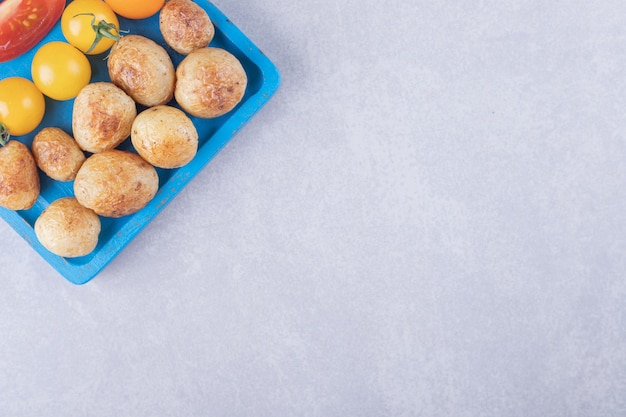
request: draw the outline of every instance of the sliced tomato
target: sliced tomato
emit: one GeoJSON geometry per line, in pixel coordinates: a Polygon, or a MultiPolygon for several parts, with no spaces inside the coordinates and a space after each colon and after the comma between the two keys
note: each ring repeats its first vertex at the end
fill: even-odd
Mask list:
{"type": "Polygon", "coordinates": [[[5,0],[0,2],[0,62],[8,61],[26,52],[35,46],[53,27],[59,19],[65,6],[65,0],[5,0]]]}

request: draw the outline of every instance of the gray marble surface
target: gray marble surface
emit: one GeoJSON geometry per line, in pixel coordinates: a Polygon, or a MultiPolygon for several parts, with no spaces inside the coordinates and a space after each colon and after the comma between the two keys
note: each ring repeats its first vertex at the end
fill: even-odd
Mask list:
{"type": "Polygon", "coordinates": [[[215,2],[279,67],[284,81],[273,99],[145,230],[95,279],[83,287],[67,283],[7,225],[1,221],[0,338],[0,416],[368,416],[541,417],[550,416],[621,417],[626,415],[626,6],[623,1],[478,0],[474,1],[219,1],[215,2]]]}

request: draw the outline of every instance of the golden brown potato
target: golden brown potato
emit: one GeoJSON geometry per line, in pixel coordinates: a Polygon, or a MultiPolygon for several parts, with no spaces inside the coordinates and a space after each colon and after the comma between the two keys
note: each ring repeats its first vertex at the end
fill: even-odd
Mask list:
{"type": "Polygon", "coordinates": [[[13,140],[4,146],[0,147],[0,206],[13,210],[23,210],[31,208],[38,198],[40,191],[40,186],[39,175],[34,158],[29,148],[20,142],[13,140]]]}
{"type": "Polygon", "coordinates": [[[84,206],[93,210],[101,216],[117,218],[137,212],[147,204],[154,196],[158,189],[159,180],[155,168],[138,155],[134,153],[115,149],[92,155],[84,162],[77,175],[74,184],[74,193],[78,201],[84,206]]]}
{"type": "Polygon", "coordinates": [[[133,124],[131,134],[131,141],[138,153],[147,161],[153,165],[162,168],[176,168],[184,165],[191,161],[196,154],[198,146],[198,133],[190,118],[182,111],[174,107],[162,105],[146,109],[138,115],[133,124]]]}
{"type": "Polygon", "coordinates": [[[64,182],[73,180],[80,167],[86,158],[85,155],[76,142],[71,136],[59,128],[53,127],[46,127],[37,133],[33,140],[32,147],[32,152],[38,167],[52,179],[64,182]]]}
{"type": "Polygon", "coordinates": [[[128,35],[121,38],[112,49],[107,61],[109,75],[112,82],[121,88],[137,102],[148,107],[168,103],[172,98],[175,85],[175,70],[172,62],[165,49],[153,41],[140,35],[128,35]]]}
{"type": "Polygon", "coordinates": [[[207,47],[195,50],[185,57],[176,69],[176,80],[175,97],[177,101],[184,110],[194,116],[205,118],[214,118],[222,115],[232,110],[243,98],[247,84],[247,76],[243,67],[237,58],[227,51],[220,48],[207,47]]]}
{"type": "Polygon", "coordinates": [[[170,0],[163,7],[160,12],[159,18],[160,22],[160,30],[166,43],[175,50],[181,54],[187,55],[194,50],[208,46],[214,36],[215,31],[213,24],[205,10],[190,0],[170,0]]]}
{"type": "Polygon", "coordinates": [[[73,135],[80,148],[89,152],[96,153],[115,148],[129,136],[133,121],[137,113],[135,102],[123,91],[112,83],[104,82],[98,82],[86,85],[79,93],[74,102],[72,120],[73,135]]]}
{"type": "Polygon", "coordinates": [[[40,215],[34,225],[35,234],[42,245],[51,252],[59,256],[70,258],[84,256],[92,252],[97,245],[101,226],[100,219],[93,210],[83,207],[74,197],[65,197],[52,202],[40,215]]]}

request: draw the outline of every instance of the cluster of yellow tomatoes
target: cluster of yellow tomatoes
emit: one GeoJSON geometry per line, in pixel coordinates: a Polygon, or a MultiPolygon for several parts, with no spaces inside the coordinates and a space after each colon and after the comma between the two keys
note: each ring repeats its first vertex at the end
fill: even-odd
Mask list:
{"type": "Polygon", "coordinates": [[[0,81],[0,131],[5,135],[21,136],[32,132],[42,120],[45,112],[45,101],[43,95],[55,100],[66,100],[74,98],[91,79],[91,66],[86,55],[101,54],[111,48],[122,33],[119,26],[118,15],[132,19],[140,19],[152,16],[160,10],[166,0],[73,0],[65,8],[61,17],[61,30],[67,42],[55,41],[44,44],[35,52],[31,66],[32,81],[22,77],[10,77],[0,81]]]}

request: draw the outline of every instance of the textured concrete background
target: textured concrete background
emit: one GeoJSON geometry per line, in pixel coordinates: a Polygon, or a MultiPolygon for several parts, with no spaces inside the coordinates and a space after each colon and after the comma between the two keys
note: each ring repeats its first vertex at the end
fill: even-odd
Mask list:
{"type": "Polygon", "coordinates": [[[534,417],[545,416],[623,417],[626,413],[626,142],[626,4],[622,1],[543,0],[401,1],[312,0],[308,1],[222,0],[215,2],[281,68],[282,88],[264,109],[98,277],[81,288],[67,283],[4,223],[0,224],[2,276],[0,283],[0,416],[377,416],[534,417]]]}

